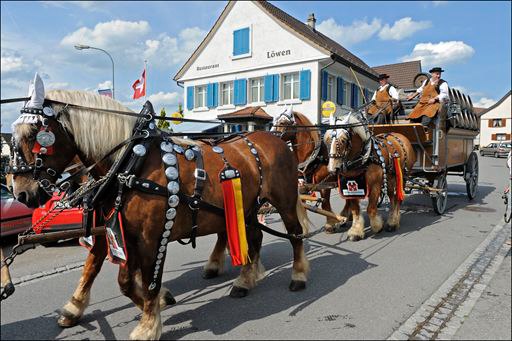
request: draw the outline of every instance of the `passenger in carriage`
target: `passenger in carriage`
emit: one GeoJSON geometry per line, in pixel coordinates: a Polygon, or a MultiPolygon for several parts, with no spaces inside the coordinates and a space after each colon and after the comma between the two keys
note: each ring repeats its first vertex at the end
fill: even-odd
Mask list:
{"type": "Polygon", "coordinates": [[[439,67],[435,67],[430,70],[431,76],[430,80],[425,80],[420,88],[418,88],[416,92],[406,98],[409,100],[421,94],[420,100],[408,117],[413,123],[420,123],[424,126],[429,126],[438,112],[449,98],[448,87],[448,83],[441,78],[441,73],[445,71],[439,67]]]}
{"type": "Polygon", "coordinates": [[[380,74],[378,78],[380,85],[379,89],[374,93],[371,100],[371,104],[368,109],[368,118],[371,124],[382,124],[389,123],[390,119],[389,119],[394,107],[399,99],[398,91],[395,87],[388,83],[389,75],[385,74],[380,74]]]}

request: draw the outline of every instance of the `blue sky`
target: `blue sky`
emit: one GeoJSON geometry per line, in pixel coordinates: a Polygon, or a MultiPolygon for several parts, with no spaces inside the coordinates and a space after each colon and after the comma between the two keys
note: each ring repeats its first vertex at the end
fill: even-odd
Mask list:
{"type": "MultiPolygon", "coordinates": [[[[105,49],[112,55],[115,63],[115,77],[116,99],[138,112],[142,106],[142,100],[132,100],[132,84],[142,73],[145,58],[148,62],[148,97],[159,111],[164,106],[168,113],[176,110],[183,97],[183,90],[175,84],[172,78],[208,32],[224,8],[226,2],[134,2],[111,1],[95,2],[33,1],[21,2],[1,1],[1,98],[26,96],[28,84],[37,70],[42,75],[47,89],[74,89],[95,91],[111,84],[111,62],[102,51],[87,50],[79,51],[73,48],[73,44],[80,43],[105,49]]],[[[318,29],[340,43],[371,66],[421,59],[424,72],[432,66],[442,66],[446,71],[443,75],[451,87],[457,87],[470,95],[476,104],[487,108],[511,89],[511,1],[440,1],[386,2],[352,1],[348,2],[322,1],[289,1],[285,2],[271,1],[278,7],[301,21],[305,21],[309,13],[314,11],[318,29]]],[[[2,132],[9,132],[11,124],[18,114],[19,104],[2,105],[2,132]]]]}

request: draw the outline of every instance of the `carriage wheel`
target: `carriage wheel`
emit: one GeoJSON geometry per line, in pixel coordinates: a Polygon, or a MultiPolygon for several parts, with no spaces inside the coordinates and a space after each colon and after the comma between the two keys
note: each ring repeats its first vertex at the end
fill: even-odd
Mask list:
{"type": "Polygon", "coordinates": [[[466,186],[467,194],[469,200],[473,200],[476,196],[478,188],[478,177],[479,173],[478,158],[475,152],[472,152],[469,157],[465,167],[465,171],[464,178],[466,182],[466,186]]]}
{"type": "Polygon", "coordinates": [[[438,215],[442,215],[446,209],[448,196],[447,192],[447,186],[446,175],[447,174],[443,173],[436,178],[433,183],[433,187],[437,189],[441,189],[442,191],[434,193],[431,198],[434,210],[438,215]]]}

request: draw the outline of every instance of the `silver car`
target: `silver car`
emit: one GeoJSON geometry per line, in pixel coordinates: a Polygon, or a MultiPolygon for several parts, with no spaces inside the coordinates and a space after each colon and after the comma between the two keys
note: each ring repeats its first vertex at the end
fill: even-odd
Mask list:
{"type": "Polygon", "coordinates": [[[507,157],[507,156],[510,151],[512,146],[510,142],[498,142],[496,143],[492,143],[487,146],[483,147],[481,147],[480,151],[480,155],[483,156],[487,155],[491,155],[497,158],[500,157],[507,157]]]}

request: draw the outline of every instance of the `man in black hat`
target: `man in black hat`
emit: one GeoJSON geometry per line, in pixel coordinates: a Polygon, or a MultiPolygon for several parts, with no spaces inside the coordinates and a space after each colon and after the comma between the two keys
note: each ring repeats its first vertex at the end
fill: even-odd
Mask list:
{"type": "Polygon", "coordinates": [[[437,113],[443,103],[444,103],[449,99],[448,86],[447,82],[441,79],[441,73],[445,71],[439,67],[435,67],[430,70],[431,78],[424,81],[421,87],[417,89],[416,93],[411,95],[406,99],[410,100],[420,94],[421,94],[420,100],[411,113],[408,118],[415,123],[420,123],[425,126],[428,126],[437,113]]]}
{"type": "Polygon", "coordinates": [[[388,117],[393,111],[393,106],[397,103],[399,99],[398,92],[395,87],[388,83],[389,75],[385,74],[380,74],[378,78],[380,85],[379,89],[374,93],[371,100],[372,104],[368,109],[368,116],[370,123],[375,124],[383,124],[388,122],[388,117]]]}

